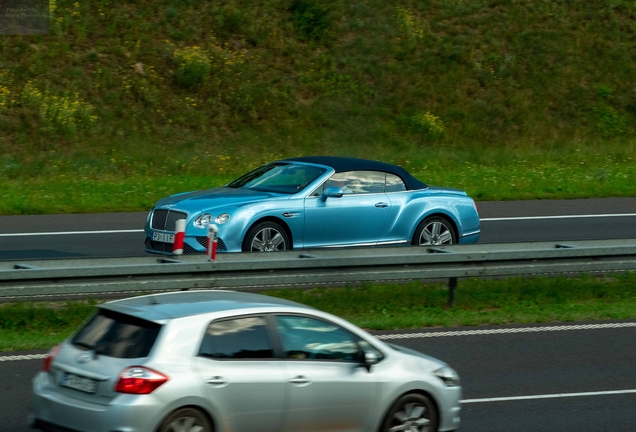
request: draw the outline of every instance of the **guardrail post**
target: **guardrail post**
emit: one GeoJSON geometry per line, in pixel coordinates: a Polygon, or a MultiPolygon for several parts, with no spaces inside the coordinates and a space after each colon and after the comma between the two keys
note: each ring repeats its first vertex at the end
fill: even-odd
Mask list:
{"type": "Polygon", "coordinates": [[[449,302],[448,300],[449,307],[453,307],[454,303],[455,296],[455,292],[457,287],[457,279],[456,277],[453,277],[449,278],[449,302]]]}

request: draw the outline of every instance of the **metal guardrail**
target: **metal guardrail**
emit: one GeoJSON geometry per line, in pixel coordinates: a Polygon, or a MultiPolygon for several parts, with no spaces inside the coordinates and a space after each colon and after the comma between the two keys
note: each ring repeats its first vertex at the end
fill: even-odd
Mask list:
{"type": "Polygon", "coordinates": [[[152,256],[140,258],[67,259],[0,262],[0,297],[4,299],[66,294],[98,294],[118,292],[193,289],[238,289],[257,286],[298,286],[306,284],[449,278],[449,300],[452,304],[457,278],[476,277],[491,277],[576,272],[621,271],[636,270],[636,239],[628,240],[574,241],[563,244],[548,242],[440,246],[434,248],[414,247],[327,249],[270,253],[222,254],[212,263],[204,256],[152,256]]]}

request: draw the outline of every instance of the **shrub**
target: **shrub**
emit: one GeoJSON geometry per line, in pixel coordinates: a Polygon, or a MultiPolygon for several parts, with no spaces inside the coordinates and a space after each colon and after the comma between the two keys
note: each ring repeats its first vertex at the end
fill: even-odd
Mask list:
{"type": "Polygon", "coordinates": [[[402,7],[397,7],[396,10],[397,19],[404,32],[412,39],[424,39],[431,32],[429,24],[427,20],[421,17],[418,13],[402,7]]]}
{"type": "Polygon", "coordinates": [[[440,138],[445,134],[446,126],[440,118],[430,113],[430,111],[425,112],[416,114],[410,118],[410,124],[412,128],[424,134],[428,137],[435,140],[440,138]]]}
{"type": "Polygon", "coordinates": [[[602,136],[608,138],[624,135],[627,131],[628,124],[626,115],[620,114],[618,110],[607,104],[603,103],[598,103],[594,110],[596,115],[596,125],[601,135],[602,136]]]}
{"type": "Polygon", "coordinates": [[[173,60],[178,67],[176,77],[179,84],[186,88],[191,88],[202,84],[210,74],[212,70],[212,63],[208,54],[205,50],[197,46],[193,46],[175,50],[173,54],[173,60]]]}
{"type": "Polygon", "coordinates": [[[318,41],[324,39],[327,35],[332,23],[329,11],[326,7],[319,5],[316,1],[310,0],[294,0],[289,9],[292,14],[292,20],[302,39],[309,41],[318,41]]]}
{"type": "Polygon", "coordinates": [[[606,138],[621,136],[627,132],[628,124],[626,115],[622,114],[610,104],[614,91],[612,88],[606,85],[600,85],[597,90],[597,95],[601,100],[594,108],[594,112],[596,116],[596,125],[601,135],[606,138]]]}
{"type": "Polygon", "coordinates": [[[4,110],[8,109],[11,103],[11,92],[9,88],[5,86],[1,85],[0,86],[0,112],[4,111],[4,110]]]}
{"type": "Polygon", "coordinates": [[[74,133],[81,128],[87,128],[96,122],[97,117],[94,113],[94,106],[89,103],[81,101],[78,93],[62,96],[53,95],[46,91],[41,91],[30,81],[24,88],[20,98],[22,106],[27,108],[31,107],[37,110],[39,119],[42,124],[45,128],[58,130],[69,133],[74,133]]]}

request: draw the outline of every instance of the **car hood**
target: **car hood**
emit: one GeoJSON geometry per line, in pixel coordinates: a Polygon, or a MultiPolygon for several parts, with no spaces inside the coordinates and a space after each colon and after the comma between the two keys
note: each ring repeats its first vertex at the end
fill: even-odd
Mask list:
{"type": "Polygon", "coordinates": [[[271,193],[238,188],[228,188],[222,187],[210,189],[183,193],[170,196],[162,199],[157,202],[155,207],[159,207],[167,205],[174,204],[183,210],[200,210],[225,206],[231,206],[242,205],[257,201],[273,198],[278,198],[282,195],[271,193]]]}
{"type": "Polygon", "coordinates": [[[427,355],[415,350],[398,345],[389,343],[388,345],[395,350],[404,354],[413,355],[411,356],[422,358],[426,360],[432,364],[440,367],[448,365],[446,363],[436,358],[427,355]]]}

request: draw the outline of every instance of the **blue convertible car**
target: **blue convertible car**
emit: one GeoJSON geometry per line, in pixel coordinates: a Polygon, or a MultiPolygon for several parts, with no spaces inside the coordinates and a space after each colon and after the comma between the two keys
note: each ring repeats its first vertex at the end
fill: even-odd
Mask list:
{"type": "Polygon", "coordinates": [[[160,200],[149,213],[145,228],[147,253],[172,253],[176,220],[186,219],[184,254],[206,253],[208,224],[218,225],[218,250],[228,252],[253,251],[275,251],[309,248],[390,245],[440,245],[477,242],[480,231],[480,222],[475,203],[465,192],[455,189],[429,186],[416,179],[401,167],[380,162],[353,158],[314,156],[287,159],[269,163],[246,174],[223,187],[173,195],[160,200]]]}

